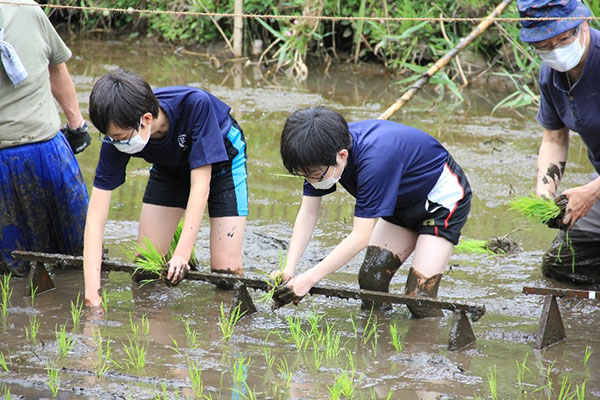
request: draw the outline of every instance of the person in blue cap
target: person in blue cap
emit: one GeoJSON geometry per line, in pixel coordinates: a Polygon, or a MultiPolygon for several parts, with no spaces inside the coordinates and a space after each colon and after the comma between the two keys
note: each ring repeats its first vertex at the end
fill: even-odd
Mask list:
{"type": "MultiPolygon", "coordinates": [[[[589,158],[596,171],[600,173],[600,31],[591,28],[586,19],[592,12],[578,0],[518,0],[517,4],[521,17],[528,19],[521,21],[520,38],[531,45],[533,49],[543,61],[539,75],[540,103],[537,120],[544,129],[543,137],[538,155],[536,192],[538,196],[555,197],[566,167],[570,131],[577,132],[587,147],[589,158]]],[[[565,190],[561,193],[568,200],[561,226],[565,228],[558,233],[550,248],[544,255],[542,266],[543,273],[548,277],[583,284],[600,283],[600,190],[600,179],[596,173],[592,180],[584,185],[565,190]]]]}

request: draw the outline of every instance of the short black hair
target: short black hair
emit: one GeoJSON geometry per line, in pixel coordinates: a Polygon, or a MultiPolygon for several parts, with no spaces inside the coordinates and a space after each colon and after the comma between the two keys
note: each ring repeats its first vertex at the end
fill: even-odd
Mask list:
{"type": "Polygon", "coordinates": [[[343,149],[350,149],[352,141],[347,122],[341,114],[337,112],[322,106],[317,106],[296,111],[287,118],[281,135],[280,152],[284,166],[291,174],[308,176],[318,167],[336,165],[337,153],[343,149]]]}
{"type": "Polygon", "coordinates": [[[158,117],[159,105],[150,85],[143,78],[136,74],[125,70],[104,75],[96,81],[90,94],[89,103],[89,112],[91,121],[100,132],[106,134],[110,122],[120,128],[137,128],[142,115],[148,112],[152,113],[154,118],[158,117]]]}

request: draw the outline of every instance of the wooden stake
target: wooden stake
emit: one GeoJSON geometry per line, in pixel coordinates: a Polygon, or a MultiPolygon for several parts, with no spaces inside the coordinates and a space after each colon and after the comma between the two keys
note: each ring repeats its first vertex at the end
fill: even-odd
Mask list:
{"type": "MultiPolygon", "coordinates": [[[[233,52],[235,57],[242,57],[243,35],[243,17],[235,16],[234,21],[233,52]]],[[[243,14],[243,0],[235,0],[234,5],[234,14],[243,14]]]]}
{"type": "Polygon", "coordinates": [[[424,84],[428,82],[432,76],[448,64],[456,55],[470,44],[488,28],[494,21],[493,19],[500,15],[505,8],[513,1],[511,0],[504,0],[466,37],[461,40],[459,44],[447,53],[423,74],[403,95],[378,118],[381,119],[388,119],[413,97],[416,92],[421,89],[424,84]]]}

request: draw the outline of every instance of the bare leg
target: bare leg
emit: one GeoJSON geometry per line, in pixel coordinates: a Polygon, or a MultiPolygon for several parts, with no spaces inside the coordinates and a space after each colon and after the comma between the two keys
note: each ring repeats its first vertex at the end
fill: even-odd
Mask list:
{"type": "Polygon", "coordinates": [[[178,224],[182,217],[184,212],[183,208],[160,206],[144,203],[141,210],[138,234],[138,243],[143,244],[144,242],[143,237],[147,238],[163,255],[167,253],[173,236],[178,224]]]}
{"type": "Polygon", "coordinates": [[[228,271],[239,275],[243,274],[242,261],[242,248],[246,222],[246,217],[239,217],[227,217],[211,218],[210,221],[211,226],[210,233],[211,270],[217,272],[224,272],[228,271]]]}

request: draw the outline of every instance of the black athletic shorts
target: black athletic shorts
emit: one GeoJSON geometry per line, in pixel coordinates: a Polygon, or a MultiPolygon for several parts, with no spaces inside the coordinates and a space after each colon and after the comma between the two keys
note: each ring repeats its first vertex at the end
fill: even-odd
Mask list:
{"type": "Polygon", "coordinates": [[[396,210],[392,217],[381,217],[385,220],[396,225],[415,231],[419,234],[428,234],[443,237],[456,245],[459,240],[462,228],[466,222],[470,210],[472,194],[471,188],[465,175],[460,166],[449,156],[442,172],[436,184],[425,199],[407,207],[396,210]]]}
{"type": "MultiPolygon", "coordinates": [[[[227,161],[212,164],[212,172],[208,202],[209,217],[248,216],[247,160],[245,139],[242,130],[235,120],[225,140],[226,149],[229,157],[227,161]]],[[[190,171],[189,166],[176,167],[154,164],[151,169],[143,200],[144,203],[170,207],[186,208],[190,191],[190,171]]]]}

